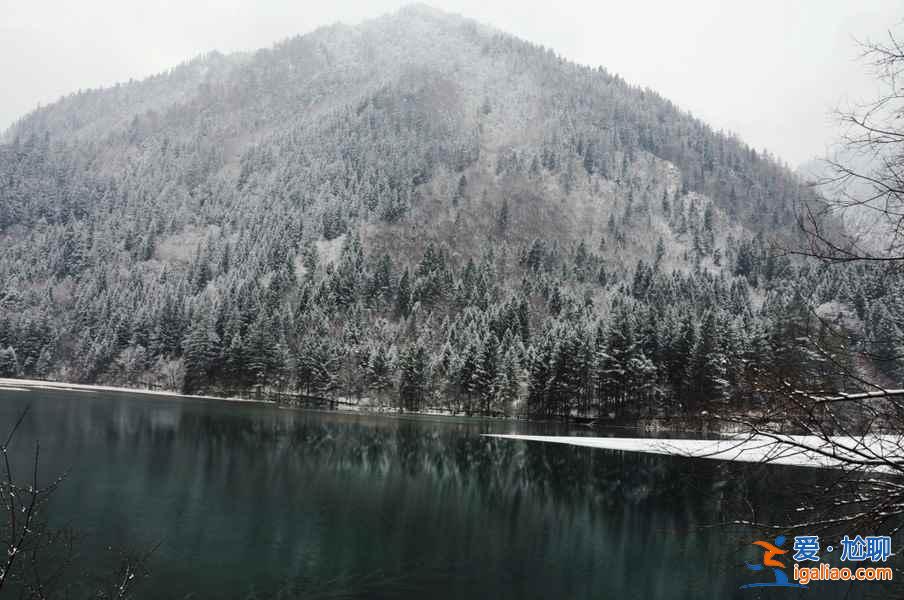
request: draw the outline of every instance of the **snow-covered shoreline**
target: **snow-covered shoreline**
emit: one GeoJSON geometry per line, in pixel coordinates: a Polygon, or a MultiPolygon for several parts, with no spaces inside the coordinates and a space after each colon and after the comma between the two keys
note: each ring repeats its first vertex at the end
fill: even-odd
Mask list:
{"type": "Polygon", "coordinates": [[[505,434],[487,434],[486,437],[564,444],[612,450],[637,452],[697,458],[820,468],[842,468],[845,464],[844,458],[856,458],[859,451],[875,457],[876,465],[866,467],[878,472],[889,471],[888,467],[881,464],[884,459],[900,464],[904,459],[901,455],[902,439],[897,435],[871,435],[860,438],[844,437],[832,438],[835,446],[816,436],[736,436],[728,439],[712,440],[598,437],[543,436],[505,434]],[[832,450],[837,454],[831,457],[832,450]]]}
{"type": "MultiPolygon", "coordinates": [[[[280,406],[280,408],[293,409],[300,408],[292,405],[279,404],[271,400],[220,396],[183,394],[178,392],[89,384],[80,384],[56,381],[0,378],[0,391],[25,391],[41,389],[45,390],[75,392],[91,392],[95,391],[150,395],[172,398],[218,400],[230,402],[255,403],[280,406]]],[[[466,418],[463,414],[452,414],[429,410],[399,412],[397,408],[366,404],[358,405],[350,405],[345,399],[340,397],[331,412],[372,415],[399,416],[414,416],[466,418]]],[[[494,417],[479,417],[484,420],[507,420],[494,417]]],[[[309,408],[308,410],[324,410],[326,409],[309,408]]]]}
{"type": "Polygon", "coordinates": [[[95,391],[110,392],[133,393],[174,398],[201,399],[248,403],[275,404],[272,401],[242,398],[204,395],[192,395],[169,391],[87,384],[78,384],[54,381],[18,379],[0,378],[0,391],[25,391],[36,389],[63,391],[75,391],[88,392],[95,391]]]}
{"type": "MultiPolygon", "coordinates": [[[[683,439],[523,435],[519,434],[484,434],[485,437],[562,444],[620,451],[637,452],[684,457],[817,468],[842,468],[845,464],[844,458],[856,457],[857,453],[864,452],[877,464],[866,467],[877,472],[891,471],[881,463],[886,460],[899,464],[904,461],[901,451],[904,446],[904,435],[870,435],[859,438],[845,437],[832,438],[837,444],[833,446],[823,439],[813,436],[778,435],[774,436],[734,436],[722,439],[683,439]]],[[[276,404],[272,401],[243,398],[184,394],[175,392],[123,387],[38,380],[0,378],[0,391],[17,391],[42,390],[92,392],[115,392],[172,398],[212,400],[243,403],[276,404]]],[[[366,411],[357,408],[348,412],[369,412],[383,414],[380,410],[366,411]]]]}

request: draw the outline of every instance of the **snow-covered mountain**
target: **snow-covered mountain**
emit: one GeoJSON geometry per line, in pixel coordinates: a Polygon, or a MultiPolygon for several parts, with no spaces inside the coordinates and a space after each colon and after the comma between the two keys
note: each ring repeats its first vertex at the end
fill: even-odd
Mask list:
{"type": "Polygon", "coordinates": [[[736,139],[714,131],[654,92],[637,88],[604,70],[572,64],[555,53],[464,18],[417,5],[355,27],[333,25],[253,53],[204,55],[150,79],[72,95],[23,117],[2,138],[0,165],[0,373],[133,383],[149,380],[190,390],[279,387],[319,394],[400,398],[406,404],[482,401],[488,413],[530,403],[532,410],[554,412],[575,398],[586,405],[624,401],[626,389],[642,388],[659,402],[692,405],[692,399],[728,396],[742,390],[754,350],[774,343],[776,316],[791,310],[801,275],[790,262],[769,252],[769,238],[793,235],[793,205],[812,193],[788,170],[736,139]],[[580,366],[555,363],[585,352],[580,366]]]}

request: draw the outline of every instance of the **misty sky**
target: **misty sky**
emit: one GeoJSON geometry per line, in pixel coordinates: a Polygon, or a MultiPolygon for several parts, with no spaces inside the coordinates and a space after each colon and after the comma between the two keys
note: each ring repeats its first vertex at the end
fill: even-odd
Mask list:
{"type": "MultiPolygon", "coordinates": [[[[637,0],[578,2],[570,0],[523,1],[435,0],[431,6],[470,17],[553,49],[570,59],[594,66],[601,65],[632,83],[649,86],[719,129],[732,131],[757,148],[767,148],[793,167],[823,152],[836,135],[830,109],[875,95],[875,86],[859,62],[854,38],[882,37],[888,29],[900,29],[904,13],[904,0],[762,0],[755,2],[724,0],[661,1],[637,0]]],[[[235,51],[269,46],[280,39],[339,21],[353,24],[397,9],[408,2],[386,0],[311,2],[292,0],[139,0],[82,0],[75,2],[40,0],[0,0],[0,131],[37,105],[49,103],[68,92],[151,75],[208,50],[235,51]]]]}

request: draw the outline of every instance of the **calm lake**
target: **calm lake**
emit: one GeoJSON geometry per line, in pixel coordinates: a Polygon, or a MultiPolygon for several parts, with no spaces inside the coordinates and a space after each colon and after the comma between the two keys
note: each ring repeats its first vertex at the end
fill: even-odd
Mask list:
{"type": "MultiPolygon", "coordinates": [[[[78,562],[87,571],[103,569],[121,549],[143,550],[160,545],[149,561],[149,575],[135,591],[140,599],[173,598],[566,599],[843,598],[899,598],[902,590],[876,583],[813,583],[810,590],[738,590],[740,584],[766,579],[743,566],[762,557],[750,543],[760,536],[742,528],[713,525],[738,518],[781,514],[793,508],[796,495],[827,473],[809,469],[730,463],[485,438],[480,433],[587,434],[586,430],[557,426],[425,417],[367,416],[289,410],[263,405],[97,392],[0,391],[0,431],[4,436],[22,409],[31,408],[12,446],[17,470],[25,477],[34,440],[41,439],[41,478],[69,473],[48,507],[55,524],[70,524],[79,531],[78,562]]],[[[636,436],[637,432],[621,431],[612,435],[636,436]]]]}

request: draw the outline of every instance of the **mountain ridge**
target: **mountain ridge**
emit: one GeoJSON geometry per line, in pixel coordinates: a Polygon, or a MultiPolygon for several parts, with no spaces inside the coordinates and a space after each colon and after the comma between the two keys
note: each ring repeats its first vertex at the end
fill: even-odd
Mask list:
{"type": "Polygon", "coordinates": [[[459,17],[417,6],[354,26],[329,26],[238,58],[211,53],[142,82],[76,95],[23,117],[0,147],[0,280],[8,282],[0,292],[0,372],[115,383],[146,379],[188,391],[272,389],[396,400],[409,407],[446,402],[471,413],[479,396],[483,412],[523,410],[542,415],[589,407],[623,406],[634,385],[660,410],[678,410],[743,393],[768,359],[749,355],[772,344],[810,365],[788,326],[803,319],[800,286],[859,308],[866,323],[873,303],[887,303],[883,292],[858,301],[861,291],[819,281],[809,268],[770,252],[770,240],[795,238],[794,206],[814,196],[787,168],[686,113],[658,94],[631,86],[602,69],[579,66],[535,45],[459,17]],[[564,364],[571,355],[587,355],[582,367],[564,364]]]}

